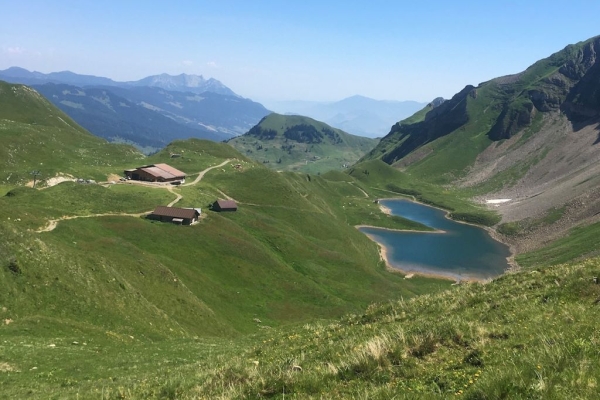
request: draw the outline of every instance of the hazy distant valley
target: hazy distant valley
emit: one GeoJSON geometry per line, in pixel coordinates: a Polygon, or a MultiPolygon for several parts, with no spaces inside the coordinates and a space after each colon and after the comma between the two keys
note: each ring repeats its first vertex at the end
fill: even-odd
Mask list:
{"type": "Polygon", "coordinates": [[[355,135],[373,138],[385,136],[393,124],[410,116],[424,107],[428,103],[421,103],[414,101],[394,101],[376,100],[366,97],[357,95],[335,102],[288,101],[270,102],[267,106],[271,109],[281,114],[293,114],[306,116],[321,121],[334,127],[355,135]]]}

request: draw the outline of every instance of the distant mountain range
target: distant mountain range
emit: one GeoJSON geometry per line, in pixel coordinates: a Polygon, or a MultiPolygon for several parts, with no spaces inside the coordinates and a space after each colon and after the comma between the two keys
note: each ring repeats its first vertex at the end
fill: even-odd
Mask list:
{"type": "Polygon", "coordinates": [[[173,140],[199,137],[216,141],[221,141],[232,136],[207,129],[199,126],[194,128],[176,121],[163,114],[103,88],[88,87],[84,88],[63,84],[46,83],[48,84],[31,86],[86,129],[98,136],[113,142],[124,142],[136,144],[140,149],[145,149],[149,152],[165,146],[173,140]]]}
{"type": "Polygon", "coordinates": [[[135,81],[119,82],[108,78],[89,75],[83,75],[74,73],[70,71],[55,72],[46,74],[35,71],[32,72],[20,67],[11,67],[0,72],[0,79],[10,82],[29,85],[49,83],[62,83],[80,87],[95,86],[137,87],[142,86],[157,87],[172,91],[177,91],[197,93],[210,92],[231,96],[239,96],[226,86],[219,81],[213,78],[206,79],[200,75],[192,75],[182,74],[175,76],[164,74],[151,76],[135,81]]]}
{"type": "Polygon", "coordinates": [[[158,87],[166,90],[199,93],[210,92],[224,95],[240,97],[229,88],[214,78],[205,79],[203,76],[182,74],[176,76],[172,76],[167,74],[161,74],[144,78],[140,80],[126,83],[131,86],[141,86],[158,87]]]}
{"type": "Polygon", "coordinates": [[[266,106],[279,113],[304,115],[324,122],[332,126],[353,134],[368,137],[381,137],[387,134],[391,126],[423,108],[426,104],[414,101],[394,101],[376,100],[366,97],[357,95],[335,102],[286,101],[270,103],[266,106]]]}
{"type": "MultiPolygon", "coordinates": [[[[271,112],[261,104],[242,97],[216,79],[195,75],[182,74],[175,76],[164,74],[150,76],[136,81],[120,82],[104,77],[78,74],[70,71],[54,72],[46,74],[17,67],[12,67],[0,72],[0,80],[32,86],[78,123],[94,134],[112,141],[122,141],[133,144],[146,153],[154,151],[165,146],[172,140],[193,137],[217,141],[226,140],[245,133],[271,112]]],[[[285,102],[273,103],[274,109],[285,114],[305,115],[352,134],[373,138],[385,135],[391,126],[422,108],[426,104],[412,101],[380,101],[361,96],[354,96],[334,103],[302,102],[285,102]]]]}
{"type": "Polygon", "coordinates": [[[277,170],[287,170],[313,173],[324,172],[331,170],[341,170],[353,164],[377,144],[377,140],[350,134],[308,117],[295,115],[282,115],[273,113],[263,119],[247,133],[241,136],[231,139],[228,143],[243,154],[277,170]]]}
{"type": "Polygon", "coordinates": [[[78,74],[68,71],[45,74],[15,67],[0,72],[0,80],[32,86],[78,123],[94,134],[112,141],[124,141],[135,145],[147,153],[163,147],[173,140],[192,137],[220,141],[245,133],[270,112],[260,104],[241,97],[217,80],[195,75],[185,75],[171,76],[166,74],[151,76],[134,82],[117,82],[108,78],[78,74]]]}

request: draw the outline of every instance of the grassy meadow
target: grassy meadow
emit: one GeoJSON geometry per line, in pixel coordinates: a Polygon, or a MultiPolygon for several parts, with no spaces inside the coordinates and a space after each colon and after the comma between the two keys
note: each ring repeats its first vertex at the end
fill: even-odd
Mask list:
{"type": "Polygon", "coordinates": [[[48,393],[68,397],[117,387],[125,382],[136,383],[140,373],[153,377],[153,354],[165,356],[165,365],[185,365],[194,358],[184,349],[196,346],[197,354],[216,354],[222,351],[204,347],[207,341],[221,347],[235,339],[238,347],[248,336],[320,319],[330,319],[366,308],[369,304],[444,290],[451,282],[420,278],[405,280],[402,275],[388,272],[379,258],[377,246],[353,227],[360,223],[396,228],[413,227],[414,223],[382,214],[371,197],[354,184],[305,174],[277,173],[247,160],[226,145],[192,141],[189,147],[180,142],[142,163],[167,161],[191,174],[231,158],[232,162],[209,172],[197,185],[177,187],[170,190],[120,183],[106,186],[65,182],[49,188],[5,187],[0,209],[0,318],[0,383],[12,397],[45,397],[48,393]],[[147,212],[174,199],[177,192],[183,196],[178,206],[203,207],[204,215],[199,224],[189,227],[160,223],[135,216],[115,215],[147,212]],[[213,213],[205,207],[215,199],[231,196],[239,202],[240,210],[235,213],[213,213]],[[50,220],[63,218],[51,232],[36,233],[50,220]],[[183,153],[174,163],[169,160],[171,152],[183,153]]]}
{"type": "Polygon", "coordinates": [[[469,398],[595,398],[600,372],[597,362],[599,333],[595,321],[599,316],[596,304],[600,288],[592,279],[600,273],[600,260],[589,259],[581,262],[542,268],[504,276],[488,284],[468,284],[437,294],[419,296],[409,300],[391,301],[370,306],[363,311],[340,318],[286,325],[231,339],[197,338],[144,341],[128,336],[106,338],[66,337],[57,338],[19,337],[18,341],[4,340],[1,380],[5,395],[12,398],[90,398],[113,399],[173,398],[346,398],[405,399],[462,397],[469,398]]]}
{"type": "Polygon", "coordinates": [[[374,199],[404,195],[459,213],[490,216],[454,192],[431,185],[419,185],[412,177],[376,160],[360,164],[346,173],[335,171],[319,175],[274,172],[237,154],[227,145],[191,141],[189,148],[184,141],[154,156],[151,162],[169,162],[171,152],[183,153],[173,164],[191,175],[230,158],[232,162],[210,171],[197,185],[176,187],[170,191],[126,184],[84,185],[68,182],[44,189],[5,186],[0,209],[0,383],[7,398],[307,398],[333,397],[406,398],[465,396],[475,399],[492,392],[491,398],[540,397],[560,398],[578,382],[585,382],[574,392],[583,399],[594,390],[597,370],[589,361],[596,354],[593,318],[596,288],[591,279],[600,272],[597,259],[550,267],[554,263],[593,255],[595,227],[584,228],[538,252],[519,256],[524,272],[507,275],[487,284],[451,286],[450,282],[390,273],[379,259],[377,246],[353,227],[362,224],[399,229],[427,229],[409,221],[382,214],[374,199]],[[202,207],[204,216],[196,226],[183,227],[146,220],[140,217],[114,215],[63,220],[50,232],[36,233],[48,220],[68,216],[143,212],[175,199],[175,193],[181,194],[180,207],[202,207]],[[206,208],[210,202],[223,197],[235,198],[241,208],[235,213],[213,213],[206,208]],[[565,326],[576,327],[560,337],[565,326]]]}
{"type": "MultiPolygon", "coordinates": [[[[148,158],[127,146],[111,145],[88,134],[23,86],[0,84],[0,114],[1,173],[0,200],[0,398],[190,399],[195,398],[450,398],[594,398],[598,384],[598,310],[600,262],[598,258],[597,224],[575,230],[568,236],[533,253],[518,255],[523,271],[504,275],[488,283],[454,285],[450,282],[389,272],[379,256],[378,246],[354,227],[361,224],[397,229],[428,229],[408,220],[383,214],[374,200],[405,195],[451,212],[454,218],[491,226],[499,216],[468,201],[468,194],[421,181],[412,173],[403,173],[378,160],[363,162],[344,172],[310,173],[276,172],[242,155],[228,145],[197,140],[177,141],[148,158]],[[101,185],[64,182],[52,187],[25,188],[31,170],[40,169],[43,178],[65,174],[101,180],[138,165],[166,162],[186,172],[190,184],[199,172],[228,160],[227,164],[209,171],[197,185],[157,188],[121,183],[101,185]],[[145,219],[142,214],[174,200],[177,194],[183,196],[176,206],[203,208],[201,222],[192,226],[178,226],[145,219]],[[240,206],[236,213],[215,213],[206,207],[217,198],[234,198],[240,206]],[[54,229],[40,232],[52,220],[59,220],[54,229]],[[29,97],[31,107],[17,103],[29,97]]],[[[560,217],[562,211],[555,210],[541,224],[560,217]]]]}

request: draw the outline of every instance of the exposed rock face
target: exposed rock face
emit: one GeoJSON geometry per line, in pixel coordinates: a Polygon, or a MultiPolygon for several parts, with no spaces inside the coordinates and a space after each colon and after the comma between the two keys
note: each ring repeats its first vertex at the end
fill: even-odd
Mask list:
{"type": "Polygon", "coordinates": [[[496,140],[509,138],[521,129],[530,124],[537,111],[548,112],[560,110],[566,112],[570,119],[577,120],[588,118],[598,115],[598,88],[600,84],[600,65],[597,65],[597,51],[600,47],[600,38],[595,38],[579,46],[575,45],[570,46],[548,58],[537,63],[526,70],[517,81],[512,83],[513,87],[509,92],[515,93],[523,87],[530,87],[513,98],[508,98],[497,122],[490,132],[489,137],[496,140]],[[544,71],[553,70],[549,75],[538,80],[531,80],[544,71]]]}
{"type": "Polygon", "coordinates": [[[450,100],[436,99],[428,105],[429,110],[421,121],[415,122],[410,118],[393,126],[390,132],[367,157],[380,158],[391,165],[424,145],[459,129],[468,129],[469,121],[484,119],[490,122],[485,133],[491,139],[495,141],[508,139],[531,124],[539,113],[563,112],[572,123],[580,123],[600,116],[600,63],[598,59],[600,36],[584,42],[569,46],[547,58],[539,61],[521,73],[497,78],[481,84],[477,87],[467,86],[450,100]]]}
{"type": "Polygon", "coordinates": [[[447,100],[441,97],[436,97],[432,102],[427,105],[431,107],[431,108],[435,108],[442,104],[447,100]]]}
{"type": "Polygon", "coordinates": [[[431,109],[426,115],[424,121],[409,125],[405,125],[400,122],[394,125],[389,135],[381,141],[390,140],[403,141],[400,145],[382,157],[385,162],[391,164],[407,155],[412,151],[424,144],[450,133],[464,124],[468,121],[467,104],[467,96],[476,89],[473,86],[469,85],[451,99],[446,101],[438,102],[438,106],[431,109]]]}

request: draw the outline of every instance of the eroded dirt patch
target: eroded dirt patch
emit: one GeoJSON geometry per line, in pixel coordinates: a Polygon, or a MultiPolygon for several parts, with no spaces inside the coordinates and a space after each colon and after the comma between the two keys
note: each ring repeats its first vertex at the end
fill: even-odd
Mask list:
{"type": "Polygon", "coordinates": [[[0,372],[18,372],[18,369],[14,366],[8,363],[4,362],[0,362],[0,372]]]}

